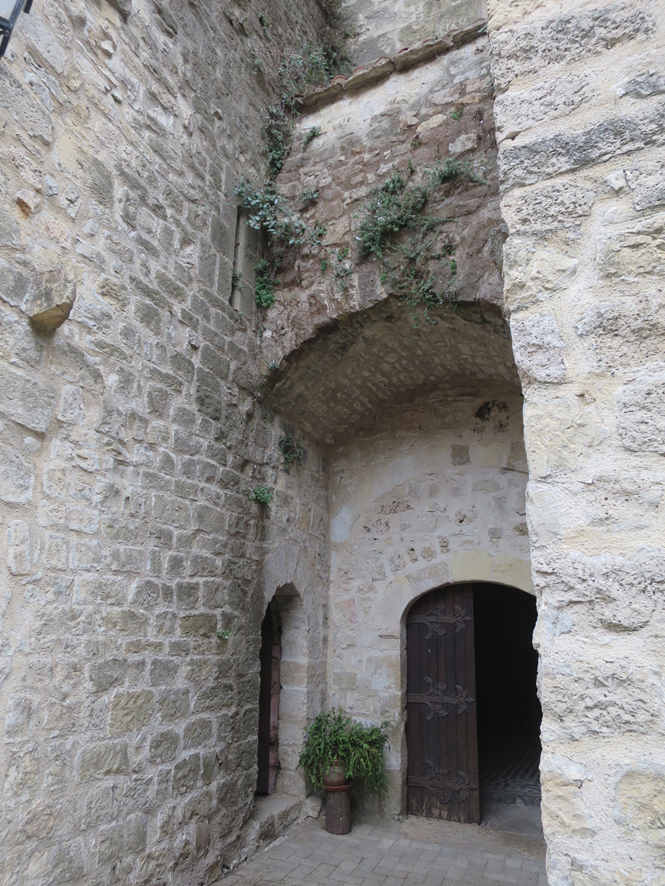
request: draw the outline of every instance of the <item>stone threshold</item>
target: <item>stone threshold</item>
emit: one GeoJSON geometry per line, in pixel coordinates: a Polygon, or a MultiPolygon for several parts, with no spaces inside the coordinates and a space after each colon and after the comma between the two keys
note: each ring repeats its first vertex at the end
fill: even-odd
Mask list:
{"type": "Polygon", "coordinates": [[[403,48],[394,57],[385,56],[378,59],[369,66],[356,67],[348,76],[338,75],[327,85],[316,87],[306,95],[296,96],[296,101],[301,112],[306,113],[330,104],[350,93],[356,93],[375,84],[396,72],[400,73],[447,53],[475,40],[487,32],[487,20],[478,20],[466,28],[452,31],[440,38],[426,40],[412,47],[403,48]]]}

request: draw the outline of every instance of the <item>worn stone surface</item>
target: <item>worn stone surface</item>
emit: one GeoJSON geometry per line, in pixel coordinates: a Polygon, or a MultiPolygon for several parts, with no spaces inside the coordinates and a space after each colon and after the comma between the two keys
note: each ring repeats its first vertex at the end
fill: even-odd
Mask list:
{"type": "Polygon", "coordinates": [[[539,615],[535,638],[540,654],[539,690],[543,709],[542,806],[550,886],[662,882],[659,799],[664,732],[662,683],[663,457],[663,357],[662,166],[663,114],[661,72],[665,19],[662,3],[571,3],[564,8],[544,0],[522,3],[494,0],[489,5],[489,29],[495,85],[502,214],[511,232],[505,246],[505,296],[515,354],[524,389],[524,438],[530,473],[526,504],[539,615]]]}
{"type": "MultiPolygon", "coordinates": [[[[294,207],[301,209],[300,195],[306,190],[318,191],[318,202],[300,214],[312,228],[318,222],[327,228],[321,246],[302,250],[289,267],[280,272],[280,289],[275,306],[267,313],[261,351],[266,367],[277,364],[333,321],[367,309],[391,295],[390,282],[380,261],[359,260],[356,232],[363,216],[362,209],[373,190],[399,171],[411,185],[426,180],[428,165],[458,156],[476,170],[476,182],[462,177],[446,183],[430,198],[429,213],[444,220],[437,229],[437,235],[453,247],[457,271],[451,285],[457,300],[475,302],[500,312],[502,303],[501,249],[504,233],[497,207],[497,181],[490,82],[486,38],[482,38],[431,61],[428,65],[392,75],[382,82],[304,116],[298,124],[294,147],[277,182],[294,207]],[[315,125],[322,131],[303,151],[302,138],[315,125]]],[[[434,262],[428,268],[440,289],[445,289],[449,260],[434,262]]]]}
{"type": "MultiPolygon", "coordinates": [[[[319,9],[305,0],[270,4],[263,30],[256,5],[229,3],[216,10],[179,3],[75,2],[61,4],[45,0],[20,18],[0,70],[0,548],[0,880],[3,884],[202,883],[241,854],[254,802],[260,626],[267,599],[289,582],[288,603],[312,629],[310,643],[294,644],[292,673],[285,667],[285,694],[294,693],[291,736],[284,735],[284,771],[302,793],[293,758],[306,716],[323,703],[325,660],[322,644],[327,560],[325,467],[309,441],[307,465],[287,473],[281,468],[277,441],[286,431],[271,412],[254,404],[258,322],[244,304],[244,316],[230,304],[237,214],[233,189],[242,174],[262,175],[261,112],[274,98],[272,86],[281,55],[318,40],[319,9]],[[248,496],[260,484],[276,491],[268,514],[248,496]],[[60,312],[47,337],[35,327],[53,311],[60,312]],[[252,53],[260,54],[265,75],[255,72],[252,53]],[[288,563],[282,561],[286,540],[292,545],[288,563]]],[[[261,244],[248,242],[246,262],[257,263],[261,244]]],[[[303,625],[294,616],[292,631],[300,637],[303,625]]]]}

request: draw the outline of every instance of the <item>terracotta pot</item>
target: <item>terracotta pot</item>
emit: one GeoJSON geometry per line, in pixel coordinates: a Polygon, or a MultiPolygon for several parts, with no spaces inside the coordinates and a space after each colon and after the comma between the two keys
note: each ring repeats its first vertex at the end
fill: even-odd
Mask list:
{"type": "Polygon", "coordinates": [[[345,763],[340,760],[331,760],[328,772],[323,774],[322,777],[324,788],[333,787],[339,787],[345,784],[346,778],[345,763]]]}

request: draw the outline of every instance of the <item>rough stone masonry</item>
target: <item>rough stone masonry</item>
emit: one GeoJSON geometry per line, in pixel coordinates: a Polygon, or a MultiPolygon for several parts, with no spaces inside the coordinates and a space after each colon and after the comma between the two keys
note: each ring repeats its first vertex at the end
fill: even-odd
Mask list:
{"type": "Polygon", "coordinates": [[[485,164],[486,183],[443,195],[462,221],[456,228],[464,305],[444,323],[419,331],[382,285],[374,267],[349,268],[347,288],[320,281],[320,263],[307,255],[284,277],[276,306],[263,317],[252,309],[252,269],[264,246],[246,237],[232,190],[241,177],[265,178],[260,131],[281,56],[321,40],[325,18],[315,0],[183,4],[159,0],[38,0],[20,20],[0,69],[0,723],[0,884],[206,884],[247,851],[256,780],[260,624],[274,595],[284,616],[279,790],[302,798],[306,789],[295,769],[303,725],[327,703],[343,701],[358,717],[395,721],[387,812],[400,813],[403,765],[400,622],[412,598],[448,580],[495,580],[537,593],[540,693],[543,710],[542,804],[550,886],[664,885],[665,708],[662,641],[665,336],[662,317],[663,273],[665,7],[662,2],[490,0],[486,38],[478,2],[351,3],[359,27],[350,44],[362,65],[477,23],[471,37],[403,71],[382,58],[386,77],[304,117],[280,185],[295,199],[303,186],[318,186],[331,250],[352,249],[358,206],[374,184],[396,165],[457,155],[485,164]],[[284,471],[277,442],[289,433],[304,439],[306,464],[284,471]],[[485,426],[473,418],[489,400],[506,406],[485,426]],[[303,130],[316,123],[324,131],[305,153],[298,146],[303,130]],[[268,512],[249,498],[263,484],[275,492],[268,512]],[[55,307],[58,325],[34,322],[55,307]],[[233,271],[243,271],[243,297],[238,300],[233,271]]]}

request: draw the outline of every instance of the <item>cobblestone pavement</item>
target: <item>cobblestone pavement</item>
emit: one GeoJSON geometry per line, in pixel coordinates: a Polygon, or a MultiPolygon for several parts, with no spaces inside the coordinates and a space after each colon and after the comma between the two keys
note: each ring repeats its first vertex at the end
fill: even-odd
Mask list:
{"type": "Polygon", "coordinates": [[[261,886],[266,883],[284,886],[446,886],[453,883],[469,886],[497,886],[507,884],[547,886],[545,871],[545,845],[541,838],[479,827],[414,818],[408,818],[402,823],[375,819],[355,822],[351,834],[341,837],[328,834],[323,828],[323,820],[306,822],[296,827],[285,837],[226,875],[216,886],[261,886]]]}

